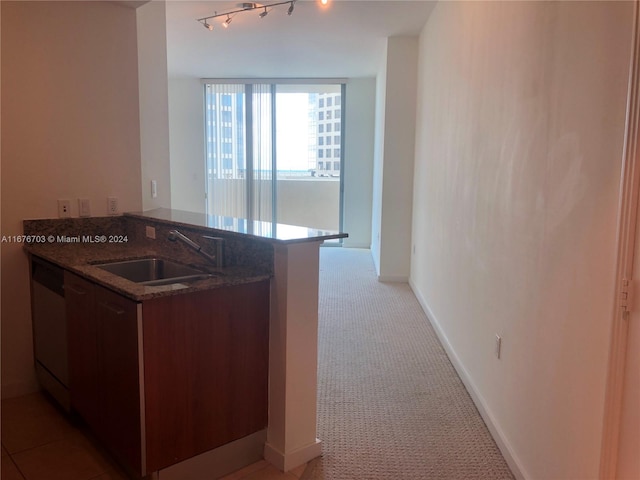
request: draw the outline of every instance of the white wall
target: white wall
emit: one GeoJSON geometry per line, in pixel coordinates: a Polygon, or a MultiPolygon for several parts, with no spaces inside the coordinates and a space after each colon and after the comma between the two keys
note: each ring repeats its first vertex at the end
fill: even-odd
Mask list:
{"type": "Polygon", "coordinates": [[[200,80],[195,78],[183,79],[169,78],[169,110],[171,166],[170,172],[172,196],[172,208],[180,210],[202,213],[206,211],[205,188],[204,103],[203,85],[200,80]]]}
{"type": "Polygon", "coordinates": [[[418,37],[389,37],[377,77],[376,94],[373,187],[372,209],[371,250],[378,277],[381,281],[408,281],[410,268],[412,189],[415,131],[418,37]]]}
{"type": "Polygon", "coordinates": [[[369,248],[371,244],[372,194],[373,178],[374,138],[375,118],[375,91],[376,85],[375,78],[353,78],[348,80],[346,85],[345,122],[346,141],[344,156],[344,189],[343,230],[350,234],[343,242],[344,247],[363,248],[369,248]]]}
{"type": "Polygon", "coordinates": [[[463,377],[507,455],[526,478],[597,478],[598,472],[614,281],[616,221],[633,8],[633,2],[438,2],[420,38],[417,125],[413,209],[413,243],[418,247],[411,263],[411,282],[463,377]],[[494,334],[503,337],[502,359],[494,357],[494,334]]]}
{"type": "Polygon", "coordinates": [[[412,193],[415,133],[418,37],[389,37],[387,44],[385,94],[386,99],[384,129],[382,172],[379,279],[383,281],[397,281],[406,282],[409,276],[410,266],[412,193]]]}
{"type": "Polygon", "coordinates": [[[141,189],[144,210],[162,207],[169,208],[171,204],[171,195],[169,169],[169,134],[166,25],[166,2],[162,0],[153,0],[141,6],[136,10],[137,28],[140,130],[142,181],[141,189]],[[157,181],[157,198],[152,197],[151,180],[157,181]]]}
{"type": "Polygon", "coordinates": [[[387,39],[379,67],[376,79],[375,106],[374,149],[372,183],[372,211],[371,234],[371,251],[376,271],[380,276],[381,236],[382,222],[382,208],[384,156],[386,94],[387,58],[388,39],[387,39]]]}
{"type": "MultiPolygon", "coordinates": [[[[77,197],[89,197],[93,216],[106,215],[107,195],[118,196],[121,211],[141,209],[140,136],[138,114],[138,91],[135,10],[110,2],[4,2],[0,3],[2,14],[1,70],[2,74],[2,200],[1,204],[2,236],[21,235],[23,218],[57,218],[57,198],[71,199],[72,216],[78,216],[77,197]]],[[[2,243],[2,397],[18,395],[36,389],[33,371],[28,267],[27,259],[20,244],[2,243]]]]}

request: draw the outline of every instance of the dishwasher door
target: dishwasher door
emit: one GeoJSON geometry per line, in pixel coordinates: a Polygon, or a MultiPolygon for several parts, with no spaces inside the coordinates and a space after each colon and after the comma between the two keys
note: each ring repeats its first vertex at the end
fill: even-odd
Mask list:
{"type": "Polygon", "coordinates": [[[64,276],[63,269],[35,257],[32,260],[32,312],[35,362],[37,376],[41,386],[51,394],[64,408],[69,409],[68,376],[67,327],[64,294],[64,276]]]}

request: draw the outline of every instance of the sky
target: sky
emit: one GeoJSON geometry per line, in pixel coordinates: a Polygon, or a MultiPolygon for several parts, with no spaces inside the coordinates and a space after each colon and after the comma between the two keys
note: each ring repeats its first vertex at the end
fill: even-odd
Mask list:
{"type": "Polygon", "coordinates": [[[307,170],[316,166],[309,163],[309,145],[310,137],[309,133],[308,98],[308,93],[277,93],[276,102],[276,149],[278,153],[277,166],[279,170],[307,170]]]}

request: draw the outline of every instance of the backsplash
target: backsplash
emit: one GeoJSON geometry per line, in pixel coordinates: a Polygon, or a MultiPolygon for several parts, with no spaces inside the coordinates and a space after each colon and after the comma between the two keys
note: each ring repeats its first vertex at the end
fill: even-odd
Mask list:
{"type": "Polygon", "coordinates": [[[102,242],[106,244],[120,243],[122,248],[126,244],[144,247],[152,247],[167,256],[183,263],[191,264],[206,263],[201,255],[179,242],[172,242],[168,240],[170,230],[176,229],[201,246],[204,251],[213,254],[215,250],[214,242],[201,237],[205,235],[224,238],[224,265],[228,267],[235,266],[247,266],[256,267],[272,273],[274,260],[273,247],[270,243],[247,238],[220,230],[201,227],[188,227],[182,224],[172,225],[166,221],[158,222],[151,219],[141,219],[125,216],[79,218],[23,220],[24,235],[37,237],[38,243],[60,243],[69,244],[98,243],[102,242]],[[155,239],[146,238],[146,226],[155,228],[155,239]]]}

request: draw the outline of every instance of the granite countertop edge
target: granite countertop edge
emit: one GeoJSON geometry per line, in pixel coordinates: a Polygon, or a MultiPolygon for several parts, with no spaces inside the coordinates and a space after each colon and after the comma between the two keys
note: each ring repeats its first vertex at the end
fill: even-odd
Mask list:
{"type": "Polygon", "coordinates": [[[27,244],[23,247],[27,253],[39,257],[92,282],[107,288],[137,302],[168,296],[209,290],[219,288],[256,282],[270,279],[272,275],[264,270],[247,266],[237,266],[218,268],[202,264],[192,265],[215,276],[191,282],[156,286],[141,285],[99,268],[95,264],[143,258],[161,258],[176,261],[154,248],[140,246],[102,245],[71,245],[27,244]]]}
{"type": "MultiPolygon", "coordinates": [[[[127,212],[122,215],[125,217],[129,217],[144,221],[151,221],[160,223],[171,226],[193,228],[201,228],[227,235],[231,235],[240,238],[247,238],[273,245],[290,245],[303,243],[322,242],[326,240],[346,238],[350,235],[346,233],[332,232],[307,237],[287,238],[271,238],[257,234],[250,233],[218,228],[210,226],[202,225],[183,220],[162,218],[161,216],[153,216],[153,210],[148,212],[127,212]]],[[[160,211],[182,213],[191,213],[189,212],[182,212],[177,210],[161,209],[157,209],[160,211]]]]}

